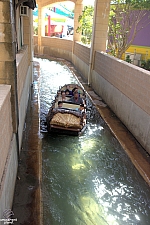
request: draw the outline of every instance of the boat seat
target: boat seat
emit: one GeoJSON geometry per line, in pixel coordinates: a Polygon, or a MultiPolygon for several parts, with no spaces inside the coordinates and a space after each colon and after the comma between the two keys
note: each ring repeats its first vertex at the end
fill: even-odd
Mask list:
{"type": "Polygon", "coordinates": [[[63,102],[63,108],[73,109],[74,110],[78,110],[80,106],[81,105],[69,103],[63,102]]]}
{"type": "MultiPolygon", "coordinates": [[[[62,108],[68,109],[77,110],[79,109],[80,105],[71,103],[72,102],[63,102],[63,104],[62,108]]],[[[58,108],[58,100],[55,104],[55,108],[58,108]]]]}

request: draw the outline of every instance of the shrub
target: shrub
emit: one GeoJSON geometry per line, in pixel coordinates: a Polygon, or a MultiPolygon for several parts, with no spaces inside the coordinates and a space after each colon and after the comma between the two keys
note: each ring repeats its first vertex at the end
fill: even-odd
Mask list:
{"type": "Polygon", "coordinates": [[[141,68],[145,69],[150,71],[150,60],[149,58],[146,62],[146,60],[142,60],[141,63],[141,68]]]}
{"type": "Polygon", "coordinates": [[[129,63],[131,63],[130,55],[128,55],[127,54],[126,59],[125,61],[129,63]]]}

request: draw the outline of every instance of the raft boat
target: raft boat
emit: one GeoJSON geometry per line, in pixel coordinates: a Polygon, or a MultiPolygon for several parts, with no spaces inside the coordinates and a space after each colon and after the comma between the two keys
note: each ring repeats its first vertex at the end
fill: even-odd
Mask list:
{"type": "Polygon", "coordinates": [[[60,88],[57,93],[51,107],[50,108],[46,119],[48,132],[55,132],[63,134],[75,135],[79,135],[80,134],[85,130],[86,126],[86,110],[84,106],[84,112],[79,110],[80,106],[80,104],[74,103],[70,100],[72,96],[71,90],[75,89],[76,87],[80,97],[81,98],[82,98],[84,105],[85,106],[86,106],[86,97],[84,89],[80,86],[76,84],[68,84],[61,87],[60,88]],[[65,97],[65,99],[62,99],[62,94],[61,96],[62,91],[68,90],[69,88],[69,91],[65,97]],[[58,105],[58,102],[62,101],[62,105],[61,109],[58,105]]]}

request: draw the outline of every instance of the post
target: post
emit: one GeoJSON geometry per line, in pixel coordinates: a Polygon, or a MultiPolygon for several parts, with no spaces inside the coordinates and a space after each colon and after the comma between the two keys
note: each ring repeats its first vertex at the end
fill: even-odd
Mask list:
{"type": "Polygon", "coordinates": [[[94,59],[95,51],[101,51],[106,52],[106,42],[108,38],[108,25],[109,21],[110,5],[110,1],[112,0],[95,0],[94,11],[93,29],[91,46],[90,57],[89,65],[88,80],[88,84],[90,87],[91,83],[91,73],[93,69],[94,59]]]}
{"type": "Polygon", "coordinates": [[[77,0],[75,4],[74,17],[74,30],[73,41],[73,45],[72,54],[74,51],[74,46],[76,41],[81,41],[81,34],[77,33],[76,34],[76,30],[79,25],[78,19],[81,14],[82,14],[83,8],[83,0],[77,0]]]}
{"type": "Polygon", "coordinates": [[[50,36],[51,32],[51,18],[49,14],[48,19],[48,36],[50,36]]]}
{"type": "Polygon", "coordinates": [[[45,36],[45,12],[44,7],[42,7],[39,3],[38,6],[38,52],[39,54],[43,54],[42,49],[42,36],[45,36]]]}

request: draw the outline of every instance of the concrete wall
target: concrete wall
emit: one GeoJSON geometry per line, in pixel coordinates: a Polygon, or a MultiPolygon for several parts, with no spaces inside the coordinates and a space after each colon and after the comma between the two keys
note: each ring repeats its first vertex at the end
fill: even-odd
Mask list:
{"type": "MultiPolygon", "coordinates": [[[[11,209],[12,205],[14,190],[17,171],[18,163],[17,148],[16,135],[13,131],[12,125],[11,102],[11,85],[5,85],[1,84],[0,87],[0,128],[1,126],[0,133],[0,144],[1,142],[0,151],[1,158],[0,163],[0,219],[3,218],[3,213],[5,209],[11,209]]],[[[22,137],[23,130],[25,119],[28,102],[31,87],[32,75],[32,62],[28,66],[29,61],[28,56],[28,47],[24,45],[20,52],[18,52],[16,56],[17,70],[17,87],[19,115],[19,124],[18,128],[19,140],[19,150],[21,149],[22,137]]],[[[1,225],[5,223],[0,222],[1,225]]]]}
{"type": "MultiPolygon", "coordinates": [[[[52,56],[56,57],[63,58],[69,61],[72,61],[72,43],[74,43],[70,40],[63,39],[59,38],[51,37],[43,37],[41,38],[42,46],[42,50],[41,54],[49,55],[52,56]]],[[[34,36],[34,53],[37,54],[38,54],[38,47],[36,43],[37,43],[37,36],[34,36]]]]}
{"type": "Polygon", "coordinates": [[[19,125],[18,129],[19,137],[19,150],[21,147],[22,139],[22,135],[24,124],[26,113],[28,102],[30,91],[31,84],[32,80],[32,61],[29,66],[28,63],[29,62],[28,55],[28,46],[25,45],[20,52],[18,52],[16,56],[17,66],[17,78],[18,96],[19,115],[19,125]]]}
{"type": "Polygon", "coordinates": [[[78,42],[75,42],[74,50],[73,54],[74,53],[72,57],[72,61],[75,66],[80,72],[84,78],[88,79],[89,62],[90,56],[90,47],[88,47],[78,42]]]}
{"type": "Polygon", "coordinates": [[[23,90],[26,77],[28,69],[28,46],[25,45],[16,55],[17,71],[17,80],[18,96],[18,104],[20,105],[21,98],[23,90]]]}
{"type": "MultiPolygon", "coordinates": [[[[3,213],[5,209],[10,209],[12,205],[14,189],[16,177],[17,169],[17,151],[16,140],[16,136],[17,135],[13,134],[12,122],[11,107],[11,103],[10,99],[11,95],[10,91],[11,87],[10,85],[0,85],[0,128],[1,126],[0,133],[0,155],[2,160],[0,160],[0,219],[4,218],[3,217],[3,213]]],[[[0,224],[5,224],[2,222],[0,222],[0,224]]]]}
{"type": "MultiPolygon", "coordinates": [[[[86,79],[88,75],[88,69],[90,54],[90,47],[88,47],[78,42],[75,42],[74,48],[74,52],[72,54],[73,46],[73,42],[72,40],[68,40],[59,38],[52,37],[54,38],[48,37],[42,37],[42,54],[45,55],[49,55],[55,57],[63,58],[69,61],[72,61],[73,63],[76,67],[82,74],[86,79]]],[[[38,55],[38,36],[34,36],[34,54],[37,55],[38,55]]]]}
{"type": "MultiPolygon", "coordinates": [[[[17,156],[17,152],[16,137],[14,133],[10,145],[9,153],[8,154],[6,163],[4,169],[3,179],[1,183],[0,196],[0,218],[3,218],[3,212],[7,209],[11,209],[12,207],[14,191],[16,178],[18,163],[17,156]]],[[[5,222],[0,222],[0,225],[3,225],[4,223],[5,222]]]]}
{"type": "Polygon", "coordinates": [[[104,100],[125,125],[146,150],[150,153],[150,100],[150,72],[130,64],[124,61],[119,60],[104,53],[96,52],[95,59],[94,69],[92,75],[92,85],[94,89],[104,100]]]}
{"type": "Polygon", "coordinates": [[[2,178],[3,172],[5,164],[9,149],[13,131],[12,128],[11,108],[10,99],[10,90],[11,86],[9,85],[0,85],[0,122],[0,141],[1,145],[0,148],[0,152],[1,158],[3,158],[4,159],[0,161],[0,181],[2,178]]]}
{"type": "Polygon", "coordinates": [[[18,164],[18,160],[19,150],[21,149],[22,137],[23,129],[25,120],[26,112],[32,79],[32,75],[33,47],[32,42],[33,44],[33,28],[32,11],[33,10],[29,9],[29,16],[22,18],[20,24],[17,22],[20,21],[20,17],[19,12],[15,14],[15,9],[14,1],[0,1],[0,28],[1,33],[0,38],[0,46],[2,46],[1,50],[0,59],[0,67],[1,71],[0,76],[0,141],[0,221],[3,218],[3,213],[5,209],[11,209],[12,205],[15,184],[18,164]],[[19,46],[18,44],[19,50],[20,49],[16,56],[16,35],[19,46]],[[23,42],[26,45],[22,46],[23,42]]]}

